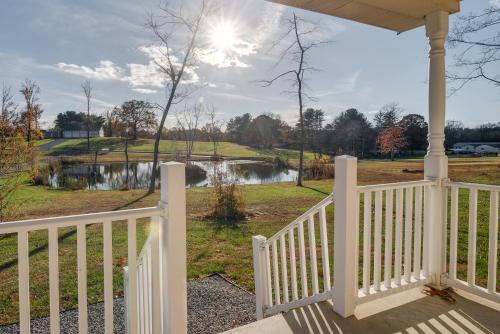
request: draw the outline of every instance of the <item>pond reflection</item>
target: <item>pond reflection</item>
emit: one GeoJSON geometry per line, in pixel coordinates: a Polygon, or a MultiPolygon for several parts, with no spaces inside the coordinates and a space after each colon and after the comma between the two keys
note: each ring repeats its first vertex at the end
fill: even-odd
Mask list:
{"type": "MultiPolygon", "coordinates": [[[[148,187],[152,169],[152,162],[130,162],[128,166],[124,163],[104,163],[95,165],[87,164],[65,165],[50,170],[46,177],[46,184],[53,188],[72,189],[112,190],[123,189],[139,189],[148,187]]],[[[189,168],[186,173],[186,186],[191,187],[207,187],[212,185],[212,178],[216,172],[224,172],[228,178],[235,180],[239,184],[262,184],[280,182],[295,181],[298,173],[293,169],[280,168],[275,165],[257,161],[233,160],[220,162],[204,161],[198,161],[190,163],[196,167],[189,168]]],[[[159,185],[159,169],[157,172],[157,185],[159,185]]]]}

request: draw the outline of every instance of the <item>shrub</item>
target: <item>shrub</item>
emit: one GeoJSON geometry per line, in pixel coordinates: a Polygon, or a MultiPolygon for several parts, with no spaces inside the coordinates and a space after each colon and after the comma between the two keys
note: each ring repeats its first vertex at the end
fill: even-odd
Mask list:
{"type": "Polygon", "coordinates": [[[267,158],[264,160],[266,163],[270,163],[274,165],[280,169],[285,169],[290,168],[290,164],[288,160],[289,159],[284,158],[280,156],[276,156],[272,158],[267,158]]]}
{"type": "Polygon", "coordinates": [[[217,172],[214,176],[213,181],[214,186],[213,201],[212,207],[208,217],[216,220],[219,222],[234,222],[245,218],[243,198],[240,191],[237,187],[235,180],[229,180],[225,174],[221,172],[217,172]]]}
{"type": "Polygon", "coordinates": [[[186,180],[200,181],[205,180],[207,175],[205,170],[199,166],[188,162],[185,166],[186,176],[186,180]]]}
{"type": "Polygon", "coordinates": [[[335,172],[334,164],[330,163],[324,159],[316,159],[307,165],[305,169],[305,178],[308,179],[318,180],[325,179],[334,178],[335,172]]]}

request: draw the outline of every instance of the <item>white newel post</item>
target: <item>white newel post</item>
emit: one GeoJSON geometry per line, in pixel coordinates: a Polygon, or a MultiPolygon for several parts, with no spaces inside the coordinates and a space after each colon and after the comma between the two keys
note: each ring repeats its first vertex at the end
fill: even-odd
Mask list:
{"type": "Polygon", "coordinates": [[[253,254],[254,264],[254,280],[255,284],[256,306],[256,314],[257,320],[263,319],[264,315],[264,305],[266,301],[265,281],[266,273],[265,250],[263,245],[266,240],[266,238],[260,235],[252,237],[253,254]]]}
{"type": "Polygon", "coordinates": [[[357,201],[357,158],[345,155],[334,158],[335,162],[334,217],[334,277],[333,300],[333,307],[335,312],[344,317],[350,316],[354,314],[356,294],[357,292],[356,281],[356,267],[355,260],[356,240],[356,215],[358,214],[357,201]]]}
{"type": "Polygon", "coordinates": [[[427,230],[425,238],[428,238],[428,250],[429,272],[435,285],[440,286],[444,264],[442,255],[444,251],[443,236],[444,221],[446,206],[444,199],[444,188],[441,182],[448,177],[448,160],[445,153],[444,140],[446,90],[445,77],[445,42],[448,31],[448,13],[443,11],[437,11],[426,16],[426,34],[430,43],[429,61],[429,116],[428,151],[424,161],[425,179],[439,182],[430,188],[428,202],[429,206],[426,213],[427,221],[425,223],[427,230]]]}
{"type": "Polygon", "coordinates": [[[186,202],[185,179],[185,165],[177,162],[161,163],[161,196],[159,205],[165,209],[160,221],[160,249],[162,298],[162,334],[187,334],[187,282],[186,277],[187,273],[186,260],[186,202]]]}

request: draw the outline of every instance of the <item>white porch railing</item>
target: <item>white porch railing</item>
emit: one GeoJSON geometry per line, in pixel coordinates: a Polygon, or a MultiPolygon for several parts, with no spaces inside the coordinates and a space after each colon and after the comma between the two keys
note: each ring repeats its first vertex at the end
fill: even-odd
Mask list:
{"type": "MultiPolygon", "coordinates": [[[[425,194],[435,182],[429,181],[414,181],[410,182],[364,186],[358,187],[358,201],[363,214],[357,214],[362,224],[356,224],[358,228],[362,226],[362,241],[361,249],[362,269],[362,287],[359,291],[357,300],[358,304],[412,287],[430,282],[428,274],[428,258],[421,255],[427,248],[428,241],[427,228],[424,218],[427,207],[425,200],[425,194]]],[[[359,259],[355,259],[355,264],[359,263],[359,259]]]]}
{"type": "Polygon", "coordinates": [[[254,266],[256,290],[257,310],[257,316],[260,320],[264,315],[271,315],[301,306],[331,298],[330,258],[328,242],[327,219],[326,210],[333,202],[333,193],[310,209],[286,227],[267,240],[262,236],[253,237],[254,266]]]}
{"type": "Polygon", "coordinates": [[[253,237],[255,283],[258,318],[324,300],[332,297],[334,310],[343,316],[350,316],[359,304],[428,283],[439,283],[438,276],[446,284],[464,289],[496,302],[500,302],[500,295],[497,291],[499,193],[500,186],[496,186],[451,182],[444,183],[428,180],[365,186],[357,186],[357,162],[355,158],[343,156],[335,158],[335,196],[330,195],[268,240],[261,236],[253,237]],[[488,250],[487,287],[476,283],[476,258],[486,255],[477,253],[478,193],[480,193],[483,205],[489,197],[488,230],[488,250]],[[457,248],[460,243],[458,232],[460,222],[465,219],[459,215],[459,193],[468,191],[468,233],[462,231],[462,236],[467,235],[467,281],[457,278],[457,248]],[[449,271],[446,267],[447,215],[442,216],[443,221],[435,221],[440,227],[431,226],[432,206],[430,200],[431,190],[447,198],[447,188],[451,194],[449,245],[449,271]],[[315,214],[319,215],[321,253],[317,253],[314,220],[315,214]],[[432,240],[442,240],[443,251],[434,255],[430,252],[432,240]],[[335,203],[333,224],[327,224],[325,207],[335,203]],[[329,239],[333,229],[333,287],[331,281],[329,239]],[[297,275],[295,241],[298,241],[299,266],[300,280],[297,275]],[[431,259],[437,256],[443,268],[432,268],[431,259]],[[317,254],[321,256],[322,268],[318,270],[317,254]],[[304,223],[307,223],[308,239],[304,234],[304,223]],[[323,277],[322,291],[318,282],[319,276],[323,277]],[[309,248],[309,261],[305,255],[309,248]],[[430,234],[439,232],[439,236],[430,234]]]}
{"type": "Polygon", "coordinates": [[[128,239],[128,267],[126,292],[128,309],[127,319],[129,333],[187,333],[187,327],[185,251],[185,204],[184,165],[177,163],[161,164],[162,182],[161,203],[155,207],[79,215],[51,218],[7,222],[0,224],[0,234],[17,234],[18,245],[19,316],[20,334],[30,334],[30,289],[29,280],[30,268],[28,240],[30,232],[44,230],[48,230],[48,255],[50,302],[50,333],[60,333],[59,256],[59,228],[76,227],[78,305],[79,333],[88,333],[87,288],[87,250],[86,229],[88,225],[102,224],[103,236],[104,307],[105,333],[113,333],[113,243],[112,228],[114,223],[127,221],[128,239]],[[137,259],[136,227],[138,219],[149,219],[151,223],[151,231],[145,246],[137,259]]]}
{"type": "Polygon", "coordinates": [[[445,185],[449,193],[449,241],[448,245],[449,263],[446,277],[443,280],[445,284],[462,289],[498,303],[500,303],[500,294],[497,290],[498,242],[499,200],[500,186],[457,182],[447,182],[445,185]],[[479,284],[477,277],[477,258],[488,258],[486,284],[479,284]],[[459,266],[460,248],[468,255],[460,260],[465,264],[459,266]],[[479,233],[478,227],[484,226],[487,233],[479,233]],[[462,226],[467,226],[467,230],[459,231],[462,226]],[[462,215],[459,208],[467,208],[462,215]],[[481,240],[478,248],[478,236],[481,240]],[[478,203],[483,204],[478,209],[478,203]],[[461,280],[459,276],[465,276],[461,280]]]}

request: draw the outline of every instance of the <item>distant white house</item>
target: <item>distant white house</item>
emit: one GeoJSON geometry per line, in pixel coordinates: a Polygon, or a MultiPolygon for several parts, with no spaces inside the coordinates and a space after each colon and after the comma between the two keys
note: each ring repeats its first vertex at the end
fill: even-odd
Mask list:
{"type": "MultiPolygon", "coordinates": [[[[87,138],[87,131],[85,130],[63,130],[62,133],[62,138],[69,138],[67,139],[76,138],[87,138]]],[[[104,137],[104,132],[102,128],[98,131],[92,130],[89,133],[90,138],[104,137]]]]}
{"type": "Polygon", "coordinates": [[[490,154],[496,154],[500,153],[500,142],[461,142],[455,144],[451,150],[452,152],[457,153],[461,153],[490,154]]]}

